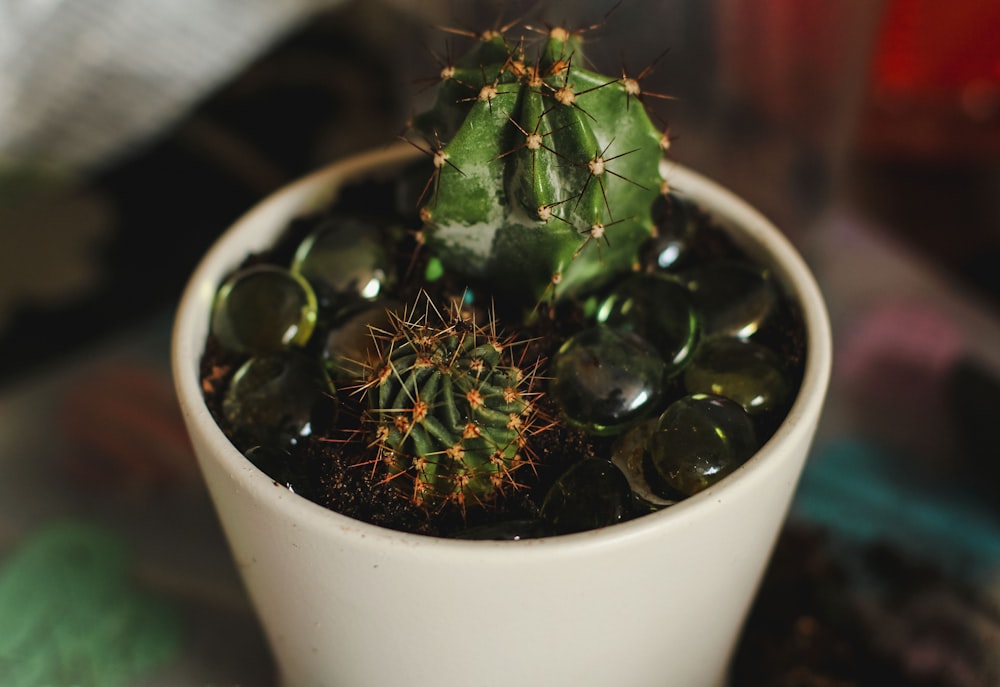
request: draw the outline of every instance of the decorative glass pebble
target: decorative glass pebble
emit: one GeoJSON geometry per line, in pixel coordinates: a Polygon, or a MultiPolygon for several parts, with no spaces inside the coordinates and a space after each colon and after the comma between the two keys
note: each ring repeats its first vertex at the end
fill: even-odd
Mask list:
{"type": "Polygon", "coordinates": [[[313,432],[317,411],[326,408],[327,419],[331,420],[335,409],[333,398],[334,388],[322,365],[308,356],[295,352],[283,352],[251,357],[235,373],[223,397],[222,410],[235,444],[242,446],[264,444],[275,447],[290,447],[313,432]]]}
{"type": "Polygon", "coordinates": [[[713,394],[726,397],[737,402],[751,415],[755,416],[782,408],[791,393],[791,383],[777,354],[768,348],[755,342],[734,338],[727,337],[702,341],[683,377],[685,388],[690,393],[713,394]]]}
{"type": "Polygon", "coordinates": [[[391,273],[389,259],[379,231],[361,219],[336,217],[326,220],[297,247],[291,270],[305,277],[313,286],[323,308],[335,308],[343,303],[359,299],[373,300],[383,293],[389,281],[391,273]]]}
{"type": "Polygon", "coordinates": [[[368,360],[373,344],[373,331],[390,331],[391,323],[390,312],[402,313],[403,305],[393,300],[375,301],[369,306],[363,308],[329,330],[321,354],[322,359],[327,368],[335,378],[358,378],[364,375],[364,365],[368,360]]]}
{"type": "Polygon", "coordinates": [[[699,223],[698,210],[687,198],[674,192],[658,196],[653,205],[652,212],[653,223],[656,228],[656,235],[644,245],[641,254],[642,265],[647,271],[670,270],[683,264],[691,251],[699,223]]]}
{"type": "Polygon", "coordinates": [[[298,485],[303,484],[306,477],[301,465],[296,465],[291,452],[284,448],[267,445],[258,445],[245,450],[245,456],[259,469],[266,474],[273,480],[292,491],[296,491],[298,485]]]}
{"type": "Polygon", "coordinates": [[[213,304],[211,330],[223,346],[236,352],[252,354],[279,351],[294,346],[305,346],[312,334],[317,318],[317,300],[312,288],[305,280],[286,269],[271,265],[260,264],[236,271],[218,290],[213,304]]]}
{"type": "Polygon", "coordinates": [[[695,347],[699,326],[691,296],[687,288],[678,281],[666,275],[653,273],[632,275],[617,285],[599,307],[596,314],[597,321],[615,329],[636,333],[654,345],[667,365],[667,376],[673,376],[684,367],[695,347]]]}
{"type": "Polygon", "coordinates": [[[642,422],[621,435],[612,448],[611,461],[619,468],[626,478],[635,497],[646,511],[652,511],[676,503],[676,499],[662,497],[650,486],[645,469],[645,457],[648,451],[652,436],[656,429],[658,421],[654,418],[642,422]]]}
{"type": "Polygon", "coordinates": [[[719,481],[745,462],[758,448],[752,420],[739,404],[734,401],[714,395],[697,394],[684,397],[672,403],[660,417],[651,441],[648,459],[655,474],[669,489],[688,496],[692,495],[719,481]]]}
{"type": "Polygon", "coordinates": [[[485,540],[497,540],[516,541],[542,537],[553,533],[551,528],[541,521],[529,519],[519,519],[491,523],[470,528],[455,536],[460,539],[485,540]]]}
{"type": "MultiPolygon", "coordinates": [[[[808,343],[800,312],[776,277],[741,248],[742,242],[681,193],[653,194],[654,237],[631,237],[608,230],[609,243],[579,237],[598,258],[598,282],[583,287],[584,271],[539,277],[540,297],[511,288],[507,266],[497,281],[491,273],[466,276],[459,265],[441,263],[439,236],[419,230],[435,184],[434,171],[421,159],[401,184],[368,180],[345,189],[334,207],[294,219],[271,247],[252,256],[253,263],[270,263],[270,277],[312,294],[309,338],[272,336],[264,345],[247,344],[214,321],[238,302],[233,293],[221,293],[211,326],[221,332],[204,350],[202,383],[209,409],[234,445],[267,475],[279,495],[286,488],[349,517],[408,532],[461,539],[524,540],[604,527],[671,507],[732,472],[778,429],[799,387],[808,343]],[[474,388],[458,390],[458,415],[439,413],[438,391],[456,384],[452,361],[470,336],[476,356],[460,368],[476,375],[474,388]],[[474,467],[452,471],[455,488],[428,500],[428,467],[444,460],[474,467]],[[499,349],[511,349],[512,372],[496,382],[478,383],[499,349]],[[471,462],[469,453],[488,443],[490,466],[510,457],[509,466],[492,473],[471,462]],[[490,411],[488,428],[512,432],[499,439],[484,436],[478,408],[490,411]],[[422,433],[422,444],[396,446],[382,438],[422,433]],[[616,236],[630,247],[623,263],[615,257],[616,236]],[[530,415],[511,414],[504,405],[523,402],[530,415]],[[474,480],[492,483],[475,492],[467,485],[474,480]],[[398,357],[380,355],[406,348],[398,357]]],[[[259,332],[261,310],[253,303],[243,309],[249,339],[259,332]]]]}
{"type": "Polygon", "coordinates": [[[569,338],[556,353],[552,365],[551,395],[559,405],[568,421],[594,434],[612,434],[622,431],[631,423],[654,411],[662,396],[666,365],[654,347],[638,335],[615,330],[602,324],[581,331],[569,338]]]}
{"type": "Polygon", "coordinates": [[[683,274],[700,317],[703,336],[733,336],[743,338],[751,337],[774,312],[778,302],[778,294],[768,271],[756,265],[736,260],[720,260],[702,264],[687,270],[683,274]]]}
{"type": "Polygon", "coordinates": [[[627,479],[615,465],[606,460],[591,458],[581,460],[565,471],[550,488],[541,506],[540,517],[551,526],[557,535],[609,526],[627,519],[630,513],[631,491],[627,479]]]}

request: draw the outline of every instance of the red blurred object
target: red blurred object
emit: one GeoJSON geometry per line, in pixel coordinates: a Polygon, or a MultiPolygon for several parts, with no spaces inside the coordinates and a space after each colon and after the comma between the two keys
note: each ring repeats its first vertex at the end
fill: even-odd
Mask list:
{"type": "Polygon", "coordinates": [[[88,372],[66,389],[58,416],[60,429],[67,440],[66,468],[70,475],[85,484],[125,496],[144,496],[153,491],[196,483],[198,474],[194,455],[169,378],[160,371],[139,363],[123,361],[103,365],[88,372]]]}
{"type": "Polygon", "coordinates": [[[1000,154],[1000,3],[995,0],[968,0],[954,3],[926,0],[887,0],[875,45],[869,77],[867,104],[860,120],[859,145],[863,152],[883,156],[975,160],[996,159],[1000,154]]]}
{"type": "Polygon", "coordinates": [[[878,3],[873,0],[818,0],[807,2],[796,0],[715,0],[717,37],[720,54],[720,88],[727,97],[747,102],[773,123],[821,145],[838,141],[842,130],[854,119],[856,102],[864,86],[858,78],[867,71],[872,31],[879,17],[878,3]]]}

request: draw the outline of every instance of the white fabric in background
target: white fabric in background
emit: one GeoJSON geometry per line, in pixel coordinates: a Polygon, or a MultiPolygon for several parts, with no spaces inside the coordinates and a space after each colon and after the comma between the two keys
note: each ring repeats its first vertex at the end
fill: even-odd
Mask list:
{"type": "Polygon", "coordinates": [[[314,11],[336,5],[344,0],[0,0],[0,163],[64,166],[82,171],[106,161],[180,118],[188,109],[314,11]]]}

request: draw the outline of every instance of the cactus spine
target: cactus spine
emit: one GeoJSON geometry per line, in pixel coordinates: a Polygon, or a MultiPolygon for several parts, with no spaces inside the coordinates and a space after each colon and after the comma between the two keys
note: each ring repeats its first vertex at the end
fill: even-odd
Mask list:
{"type": "Polygon", "coordinates": [[[651,206],[662,186],[660,164],[666,139],[652,123],[639,100],[635,79],[608,77],[584,68],[581,34],[551,28],[538,55],[530,59],[524,49],[524,39],[512,44],[500,31],[485,32],[466,55],[443,69],[435,107],[413,121],[414,142],[433,158],[433,174],[423,197],[424,234],[432,251],[450,271],[492,280],[498,288],[525,292],[537,298],[557,283],[560,296],[578,293],[634,266],[639,245],[652,234],[651,206]]]}
{"type": "Polygon", "coordinates": [[[467,502],[487,503],[508,486],[515,486],[513,471],[531,461],[525,442],[535,426],[536,412],[533,403],[534,368],[521,368],[517,356],[524,346],[498,338],[492,320],[482,327],[465,318],[457,302],[443,316],[425,294],[408,314],[392,315],[391,331],[375,332],[380,351],[367,366],[367,380],[363,386],[369,405],[368,421],[377,462],[387,467],[389,481],[408,485],[413,503],[433,507],[450,501],[464,507],[467,502]]]}

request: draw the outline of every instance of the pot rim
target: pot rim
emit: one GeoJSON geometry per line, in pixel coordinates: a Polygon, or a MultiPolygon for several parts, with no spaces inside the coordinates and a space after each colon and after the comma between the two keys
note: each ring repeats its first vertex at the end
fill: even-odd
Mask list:
{"type": "Polygon", "coordinates": [[[736,195],[699,174],[672,162],[665,163],[665,175],[672,188],[693,198],[727,229],[738,227],[746,234],[746,241],[735,235],[736,241],[770,266],[788,293],[800,303],[807,336],[806,360],[802,383],[787,416],[770,439],[744,464],[718,483],[670,507],[613,526],[564,535],[514,541],[451,539],[398,531],[357,520],[320,505],[277,485],[234,447],[216,423],[203,398],[199,371],[212,300],[223,275],[237,265],[249,252],[268,246],[274,231],[256,230],[248,244],[244,236],[249,225],[286,226],[288,219],[333,201],[338,186],[355,178],[386,176],[421,154],[404,142],[352,156],[312,172],[261,200],[236,221],[209,248],[190,277],[176,311],[171,346],[171,360],[175,389],[189,432],[198,432],[211,448],[212,459],[220,461],[237,488],[264,507],[279,509],[292,520],[309,522],[313,528],[366,541],[369,546],[409,546],[454,555],[471,555],[488,558],[510,556],[514,550],[529,556],[575,555],[598,548],[614,548],[638,538],[646,538],[665,528],[684,528],[705,510],[721,506],[732,493],[765,488],[780,458],[780,447],[787,443],[808,443],[824,402],[831,372],[832,342],[829,318],[819,287],[801,255],[770,221],[736,195]]]}

